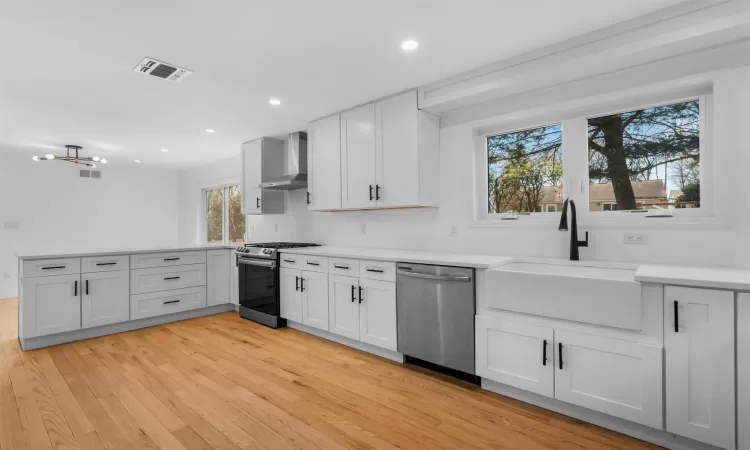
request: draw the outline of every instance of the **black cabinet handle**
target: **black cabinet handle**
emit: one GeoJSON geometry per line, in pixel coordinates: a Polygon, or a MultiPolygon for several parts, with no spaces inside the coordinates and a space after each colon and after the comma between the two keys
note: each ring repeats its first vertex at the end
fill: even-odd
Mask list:
{"type": "Polygon", "coordinates": [[[164,258],[164,261],[166,262],[173,261],[177,261],[181,259],[179,257],[175,257],[173,258],[164,258]]]}
{"type": "Polygon", "coordinates": [[[256,198],[256,209],[260,209],[260,198],[256,198]]]}
{"type": "Polygon", "coordinates": [[[303,292],[304,292],[304,278],[302,277],[300,277],[300,291],[303,292]]]}
{"type": "Polygon", "coordinates": [[[679,324],[678,305],[678,301],[674,301],[674,329],[675,333],[679,333],[679,324]]]}
{"type": "Polygon", "coordinates": [[[382,269],[375,269],[367,268],[366,270],[367,272],[382,273],[380,274],[384,273],[384,270],[382,269]]]}
{"type": "Polygon", "coordinates": [[[542,360],[543,366],[546,366],[547,362],[547,340],[543,340],[543,356],[542,360]]]}
{"type": "Polygon", "coordinates": [[[116,262],[108,262],[106,263],[96,263],[96,266],[108,266],[115,265],[118,263],[116,262]]]}
{"type": "Polygon", "coordinates": [[[181,301],[178,299],[176,300],[167,301],[163,302],[164,305],[178,303],[181,301]]]}
{"type": "Polygon", "coordinates": [[[334,268],[339,269],[349,270],[350,268],[349,266],[335,265],[334,264],[334,268]]]}
{"type": "Polygon", "coordinates": [[[359,303],[361,304],[363,300],[364,300],[362,295],[363,291],[363,289],[360,285],[359,290],[359,303]]]}
{"type": "Polygon", "coordinates": [[[86,280],[85,283],[85,289],[86,295],[89,295],[89,280],[86,280]]]}
{"type": "Polygon", "coordinates": [[[175,276],[173,277],[166,277],[164,278],[165,282],[167,280],[173,280],[180,279],[180,277],[179,276],[175,276]]]}
{"type": "Polygon", "coordinates": [[[66,266],[64,265],[62,266],[52,266],[42,267],[42,270],[62,269],[66,268],[66,266]]]}
{"type": "Polygon", "coordinates": [[[296,276],[295,277],[295,290],[298,291],[300,287],[299,284],[300,277],[296,276]]]}
{"type": "Polygon", "coordinates": [[[563,345],[562,343],[558,343],[558,349],[559,365],[559,369],[562,370],[563,370],[563,345]]]}
{"type": "Polygon", "coordinates": [[[311,203],[310,199],[310,195],[311,195],[309,191],[307,193],[307,204],[309,205],[311,203]]]}
{"type": "Polygon", "coordinates": [[[283,261],[289,263],[293,263],[297,262],[295,260],[291,260],[286,259],[283,261]]]}
{"type": "Polygon", "coordinates": [[[351,301],[354,302],[356,299],[356,288],[353,284],[352,287],[352,297],[351,301]]]}
{"type": "Polygon", "coordinates": [[[78,296],[78,282],[76,279],[74,282],[74,296],[78,296]]]}
{"type": "Polygon", "coordinates": [[[371,184],[369,187],[369,198],[371,202],[373,199],[373,187],[371,184]]]}
{"type": "Polygon", "coordinates": [[[379,195],[380,186],[378,185],[376,185],[376,200],[380,200],[380,193],[379,195]]]}
{"type": "Polygon", "coordinates": [[[307,264],[313,266],[319,266],[319,263],[315,262],[312,262],[308,261],[307,264]]]}

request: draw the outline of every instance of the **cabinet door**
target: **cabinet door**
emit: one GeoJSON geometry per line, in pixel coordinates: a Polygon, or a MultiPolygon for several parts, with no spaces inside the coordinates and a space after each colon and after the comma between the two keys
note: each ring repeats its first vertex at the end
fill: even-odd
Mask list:
{"type": "Polygon", "coordinates": [[[303,301],[303,318],[302,322],[306,325],[325,330],[329,330],[328,274],[324,273],[306,271],[302,271],[301,289],[303,301]]]}
{"type": "Polygon", "coordinates": [[[230,262],[231,250],[211,250],[207,251],[207,306],[230,303],[230,292],[231,270],[230,262]]]}
{"type": "Polygon", "coordinates": [[[555,329],[555,398],[593,410],[659,429],[663,428],[662,412],[663,408],[662,347],[589,334],[555,329]]]}
{"type": "Polygon", "coordinates": [[[341,193],[341,137],[340,114],[332,116],[310,123],[308,129],[308,186],[309,202],[308,209],[317,211],[324,210],[338,210],[342,208],[341,193]]]}
{"type": "Polygon", "coordinates": [[[391,350],[397,351],[396,285],[391,282],[360,279],[361,292],[360,297],[360,341],[391,350]]]}
{"type": "Polygon", "coordinates": [[[735,345],[734,292],[667,286],[665,290],[665,303],[666,403],[666,431],[727,449],[735,447],[735,345]]]}
{"type": "Polygon", "coordinates": [[[232,250],[231,263],[231,273],[230,296],[230,301],[232,304],[239,305],[239,271],[236,252],[232,250]]]}
{"type": "Polygon", "coordinates": [[[329,275],[329,331],[358,341],[360,337],[360,309],[358,298],[359,278],[336,275],[329,275]]]}
{"type": "Polygon", "coordinates": [[[23,279],[22,304],[24,325],[22,338],[29,338],[75,330],[81,328],[81,286],[79,274],[63,275],[23,279]]]}
{"type": "Polygon", "coordinates": [[[550,397],[554,397],[554,361],[553,357],[554,333],[552,328],[517,323],[505,320],[481,316],[476,316],[476,372],[479,376],[531,392],[550,397]]]}
{"type": "Polygon", "coordinates": [[[83,328],[88,328],[122,322],[130,320],[130,302],[129,279],[130,273],[127,269],[122,271],[87,273],[82,276],[81,320],[83,328]]]}
{"type": "Polygon", "coordinates": [[[376,206],[375,195],[376,176],[375,171],[375,104],[368,104],[341,114],[341,132],[342,208],[366,208],[376,206]]]}
{"type": "Polygon", "coordinates": [[[300,323],[304,322],[303,321],[302,294],[300,290],[301,271],[297,269],[280,268],[280,311],[281,317],[290,320],[300,323]]]}
{"type": "Polygon", "coordinates": [[[376,194],[378,207],[391,207],[420,205],[419,123],[418,119],[417,96],[416,91],[411,91],[406,93],[377,102],[375,106],[376,124],[376,194]]]}
{"type": "MultiPolygon", "coordinates": [[[[737,423],[742,424],[746,424],[750,423],[750,294],[746,293],[737,293],[737,304],[737,371],[738,377],[737,384],[738,390],[737,397],[738,401],[737,414],[737,423]]],[[[750,427],[743,426],[738,429],[738,447],[741,449],[750,449],[750,427]]]]}
{"type": "Polygon", "coordinates": [[[241,148],[242,156],[242,175],[241,180],[242,202],[242,214],[259,214],[261,209],[260,202],[262,199],[262,191],[256,187],[261,183],[262,179],[261,173],[262,169],[262,139],[257,140],[244,143],[241,148]]]}

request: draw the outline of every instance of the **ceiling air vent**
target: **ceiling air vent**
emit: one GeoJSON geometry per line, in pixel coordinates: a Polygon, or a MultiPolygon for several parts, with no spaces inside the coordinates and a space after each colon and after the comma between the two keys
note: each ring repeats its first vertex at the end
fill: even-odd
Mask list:
{"type": "Polygon", "coordinates": [[[185,78],[193,72],[189,70],[179,67],[175,65],[166,63],[147,57],[136,66],[132,71],[153,76],[177,83],[181,82],[185,78]]]}
{"type": "Polygon", "coordinates": [[[83,169],[79,169],[79,177],[81,178],[94,179],[100,179],[102,178],[102,174],[100,170],[83,169]]]}

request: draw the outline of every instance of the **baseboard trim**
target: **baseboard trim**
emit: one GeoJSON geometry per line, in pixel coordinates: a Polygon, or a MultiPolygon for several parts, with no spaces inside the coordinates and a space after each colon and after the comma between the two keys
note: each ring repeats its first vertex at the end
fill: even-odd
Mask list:
{"type": "Polygon", "coordinates": [[[373,354],[396,362],[403,363],[403,355],[397,352],[364,343],[342,336],[296,322],[287,319],[287,327],[295,329],[313,335],[365,352],[373,354]]]}
{"type": "Polygon", "coordinates": [[[541,395],[482,378],[481,387],[486,390],[527,403],[567,416],[577,419],[666,448],[674,450],[720,450],[719,448],[687,438],[632,422],[541,395]]]}
{"type": "Polygon", "coordinates": [[[236,305],[230,304],[223,304],[166,315],[135,320],[92,328],[51,335],[25,339],[19,338],[22,349],[26,351],[82,340],[155,326],[173,322],[185,320],[231,311],[237,311],[236,305]]]}

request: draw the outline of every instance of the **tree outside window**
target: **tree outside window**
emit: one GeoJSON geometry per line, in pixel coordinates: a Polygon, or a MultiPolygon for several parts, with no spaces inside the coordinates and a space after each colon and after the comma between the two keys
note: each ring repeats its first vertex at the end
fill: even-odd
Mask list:
{"type": "Polygon", "coordinates": [[[206,210],[206,242],[211,243],[220,243],[245,242],[245,231],[246,219],[241,210],[241,191],[239,185],[232,185],[220,188],[204,190],[206,210]]]}

